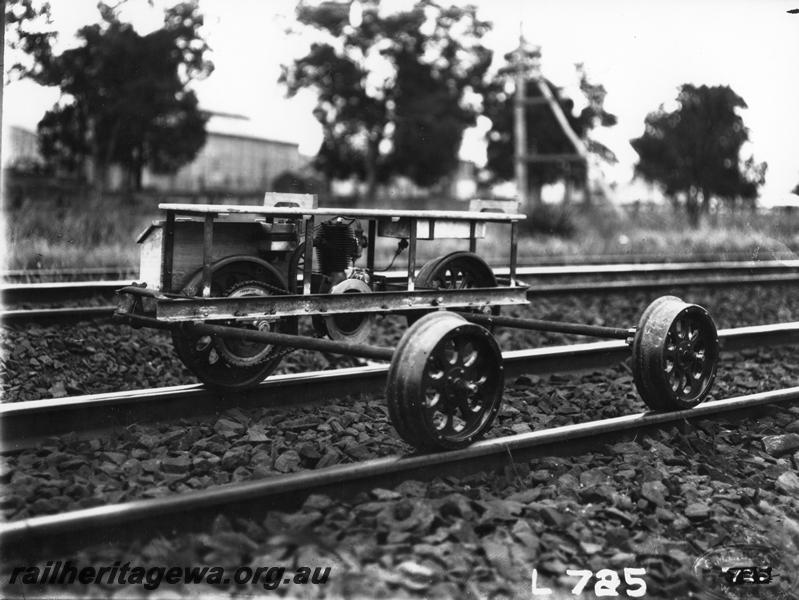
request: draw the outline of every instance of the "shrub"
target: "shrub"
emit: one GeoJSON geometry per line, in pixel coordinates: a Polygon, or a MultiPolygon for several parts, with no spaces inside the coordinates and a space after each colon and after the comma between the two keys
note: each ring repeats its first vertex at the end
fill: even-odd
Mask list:
{"type": "Polygon", "coordinates": [[[533,208],[532,212],[528,214],[526,220],[522,222],[521,229],[524,233],[535,235],[550,235],[559,237],[570,238],[576,233],[577,229],[574,219],[571,207],[564,205],[560,205],[540,203],[533,208]]]}

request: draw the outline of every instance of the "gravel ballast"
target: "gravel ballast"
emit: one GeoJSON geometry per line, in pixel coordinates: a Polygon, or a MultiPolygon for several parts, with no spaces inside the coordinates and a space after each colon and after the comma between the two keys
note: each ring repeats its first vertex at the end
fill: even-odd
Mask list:
{"type": "MultiPolygon", "coordinates": [[[[186,420],[168,424],[135,424],[98,438],[86,440],[70,435],[50,439],[36,448],[3,457],[5,485],[1,505],[3,517],[11,520],[142,498],[152,498],[215,486],[413,451],[401,441],[389,422],[384,396],[361,396],[317,406],[261,409],[231,409],[212,419],[186,420]]],[[[497,437],[635,413],[646,409],[635,391],[628,363],[624,363],[612,369],[590,373],[557,374],[544,377],[523,376],[506,384],[503,406],[488,436],[497,437]]],[[[738,353],[721,365],[711,398],[722,398],[799,385],[799,364],[790,362],[795,350],[789,347],[738,353]]]]}
{"type": "MultiPolygon", "coordinates": [[[[648,598],[683,598],[705,585],[691,570],[695,560],[716,546],[763,543],[779,550],[784,584],[799,571],[799,440],[799,407],[781,409],[765,408],[761,417],[736,424],[710,420],[694,427],[676,428],[572,458],[549,458],[521,464],[509,463],[504,472],[424,483],[409,481],[391,490],[377,490],[349,504],[325,497],[312,497],[295,513],[272,512],[255,521],[222,514],[210,531],[90,549],[70,558],[78,564],[111,564],[116,560],[155,565],[223,564],[232,568],[249,565],[331,565],[333,575],[325,586],[287,586],[270,593],[295,597],[530,597],[531,570],[536,568],[540,586],[554,589],[551,598],[568,597],[576,581],[565,569],[647,569],[648,598]]],[[[11,520],[134,499],[160,496],[410,451],[391,428],[382,396],[355,396],[322,406],[227,411],[211,419],[152,425],[134,424],[114,434],[84,441],[71,436],[49,439],[35,450],[2,457],[2,517],[11,520]]],[[[73,327],[3,328],[3,400],[10,401],[194,382],[174,356],[168,337],[146,330],[84,323],[73,327]]],[[[643,411],[644,407],[634,390],[628,364],[599,372],[520,377],[506,383],[503,408],[489,435],[493,437],[643,411]]],[[[799,320],[799,296],[789,287],[678,293],[683,299],[707,306],[720,328],[799,320]]],[[[712,399],[799,385],[799,361],[794,347],[750,350],[723,356],[712,399]]],[[[654,295],[637,294],[632,300],[616,296],[542,299],[529,311],[506,314],[630,326],[654,295]]],[[[249,597],[264,587],[227,585],[212,587],[197,585],[149,591],[140,587],[68,587],[73,597],[172,597],[207,594],[249,597]]],[[[504,350],[587,340],[559,335],[501,330],[496,334],[504,350]]],[[[355,365],[355,360],[295,352],[283,363],[284,372],[355,365]]],[[[373,343],[394,346],[404,327],[387,318],[376,331],[373,343]]]]}
{"type": "MultiPolygon", "coordinates": [[[[332,567],[326,585],[285,585],[272,592],[287,597],[403,598],[530,598],[531,573],[535,568],[538,586],[552,589],[554,598],[569,598],[577,579],[566,574],[568,569],[603,570],[643,569],[647,598],[720,598],[724,583],[693,571],[695,561],[713,549],[738,544],[760,544],[769,547],[779,559],[771,565],[776,580],[765,598],[788,598],[798,582],[799,503],[784,481],[796,473],[799,456],[773,455],[763,444],[764,439],[797,423],[799,407],[766,410],[762,416],[740,423],[707,420],[695,426],[674,427],[634,441],[612,444],[572,458],[544,458],[527,463],[508,463],[506,470],[459,479],[451,477],[430,482],[406,481],[393,489],[375,489],[347,503],[324,496],[310,496],[296,512],[271,512],[256,520],[221,514],[208,531],[140,540],[130,545],[106,544],[66,557],[76,565],[204,565],[221,566],[229,570],[279,565],[291,571],[300,566],[332,567]]],[[[252,597],[264,593],[262,583],[241,585],[176,584],[151,593],[140,586],[67,586],[71,597],[168,598],[181,596],[252,597]]],[[[15,589],[31,595],[35,588],[21,586],[15,589]]],[[[58,593],[52,586],[41,594],[58,593]]]]}
{"type": "MultiPolygon", "coordinates": [[[[9,402],[195,383],[196,379],[176,357],[169,334],[151,329],[137,329],[107,322],[60,325],[3,326],[0,342],[0,390],[3,402],[9,402]]],[[[761,288],[673,290],[685,301],[699,304],[707,308],[720,328],[783,322],[799,320],[799,297],[794,286],[770,286],[761,288]]],[[[558,297],[534,299],[529,309],[505,309],[502,314],[603,325],[628,327],[636,325],[644,308],[661,293],[638,293],[627,296],[611,295],[558,297]]],[[[284,358],[276,373],[303,372],[365,364],[362,359],[296,350],[284,358]]],[[[589,341],[593,338],[551,333],[498,329],[496,338],[503,350],[589,341]]],[[[394,348],[405,329],[404,317],[379,318],[369,342],[376,345],[394,348]]]]}

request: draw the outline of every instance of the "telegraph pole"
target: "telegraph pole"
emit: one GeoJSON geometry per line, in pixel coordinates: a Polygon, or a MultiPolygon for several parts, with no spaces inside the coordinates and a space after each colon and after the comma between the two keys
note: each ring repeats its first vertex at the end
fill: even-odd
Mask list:
{"type": "Polygon", "coordinates": [[[590,194],[588,170],[589,166],[587,148],[571,127],[566,116],[543,78],[538,64],[534,57],[539,53],[539,47],[531,47],[529,57],[520,22],[519,46],[515,53],[515,92],[514,103],[515,173],[518,199],[523,210],[529,210],[529,178],[528,163],[560,162],[565,163],[582,161],[585,165],[585,199],[589,200],[590,194]],[[531,104],[545,104],[549,106],[558,124],[574,148],[574,153],[550,154],[528,153],[528,146],[526,120],[526,106],[531,104]],[[529,78],[540,91],[540,97],[526,98],[526,84],[529,78]]]}
{"type": "Polygon", "coordinates": [[[517,197],[519,201],[521,210],[529,211],[528,202],[528,167],[526,158],[527,150],[527,137],[525,111],[526,105],[525,98],[526,76],[524,62],[524,39],[522,33],[522,24],[520,23],[519,45],[515,57],[515,99],[514,104],[515,172],[517,191],[517,197]]]}

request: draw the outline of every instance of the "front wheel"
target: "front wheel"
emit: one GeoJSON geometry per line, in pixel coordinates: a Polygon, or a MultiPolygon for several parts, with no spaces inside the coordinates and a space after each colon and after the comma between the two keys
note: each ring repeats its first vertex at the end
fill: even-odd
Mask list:
{"type": "Polygon", "coordinates": [[[485,329],[451,312],[434,312],[421,318],[405,333],[396,350],[389,369],[386,391],[390,418],[399,435],[407,442],[418,449],[448,450],[462,448],[481,438],[490,427],[500,408],[504,381],[501,353],[493,336],[485,329]]]}

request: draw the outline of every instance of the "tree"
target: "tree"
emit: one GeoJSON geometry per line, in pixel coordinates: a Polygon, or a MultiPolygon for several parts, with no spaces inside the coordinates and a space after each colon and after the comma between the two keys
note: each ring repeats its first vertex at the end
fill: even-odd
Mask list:
{"type": "Polygon", "coordinates": [[[129,187],[140,187],[142,170],[145,165],[159,173],[173,172],[194,158],[205,142],[205,123],[208,117],[199,110],[197,96],[188,86],[193,79],[209,75],[213,67],[204,57],[207,46],[198,33],[203,21],[196,1],[182,2],[165,11],[163,27],[142,37],[130,25],[119,20],[115,10],[102,2],[98,5],[102,22],[81,28],[76,35],[83,43],[56,56],[48,39],[28,48],[34,59],[34,66],[26,70],[24,75],[43,85],[61,87],[61,100],[46,113],[38,126],[41,151],[45,159],[68,169],[86,168],[98,189],[102,190],[110,164],[120,165],[127,174],[129,187]]]}
{"type": "MultiPolygon", "coordinates": [[[[56,34],[53,29],[49,3],[41,0],[4,0],[4,20],[5,46],[12,51],[21,50],[23,54],[32,54],[44,46],[49,46],[56,34]]],[[[8,80],[21,76],[27,68],[19,62],[14,62],[5,74],[8,80]]]]}
{"type": "Polygon", "coordinates": [[[658,183],[676,204],[683,203],[691,224],[697,227],[701,213],[709,213],[711,198],[716,197],[734,206],[740,200],[753,204],[757,196],[757,188],[765,182],[766,163],[755,163],[752,157],[742,163],[740,156],[741,147],[748,139],[748,131],[736,109],[748,107],[743,99],[727,86],[698,86],[683,83],[677,97],[678,108],[669,113],[662,107],[646,116],[644,134],[630,142],[639,156],[634,173],[648,181],[658,183]]]}
{"type": "Polygon", "coordinates": [[[433,0],[421,0],[410,10],[387,15],[381,14],[378,0],[366,0],[363,4],[326,2],[314,7],[301,2],[297,9],[298,22],[325,34],[327,41],[314,43],[307,55],[284,67],[281,79],[291,97],[305,87],[317,93],[316,117],[322,126],[324,138],[314,164],[328,179],[355,177],[367,183],[367,197],[374,201],[377,184],[395,175],[405,175],[419,185],[428,186],[456,170],[463,131],[476,122],[477,108],[466,103],[470,93],[479,91],[493,54],[479,42],[491,25],[478,19],[474,7],[442,7],[433,0]],[[351,13],[359,8],[362,12],[355,19],[351,13]]]}
{"type": "MultiPolygon", "coordinates": [[[[487,168],[494,181],[511,181],[515,176],[514,92],[510,86],[510,75],[515,72],[514,58],[510,54],[505,56],[506,64],[486,88],[484,100],[484,113],[493,123],[487,134],[487,168]]],[[[543,81],[561,108],[571,128],[586,144],[588,151],[611,163],[617,161],[613,152],[601,143],[589,138],[589,132],[597,126],[609,127],[617,124],[617,118],[604,108],[606,92],[604,86],[590,81],[582,65],[578,63],[577,70],[580,80],[580,87],[587,100],[587,105],[575,116],[574,111],[575,102],[548,80],[543,81]]],[[[549,105],[541,103],[531,103],[526,106],[525,115],[528,143],[528,152],[535,154],[572,154],[576,150],[559,124],[549,105]]],[[[585,163],[573,163],[543,162],[528,164],[528,183],[531,199],[540,198],[540,189],[543,185],[562,180],[576,182],[585,181],[585,163]]],[[[525,95],[527,99],[542,98],[542,93],[533,80],[526,83],[525,95]]]]}

